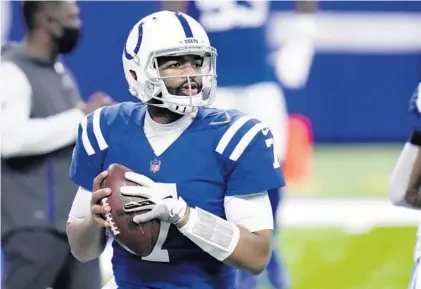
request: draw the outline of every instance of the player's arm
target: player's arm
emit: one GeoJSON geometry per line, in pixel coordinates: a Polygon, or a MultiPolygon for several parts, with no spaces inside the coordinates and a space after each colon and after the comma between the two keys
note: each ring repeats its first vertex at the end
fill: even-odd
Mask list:
{"type": "Polygon", "coordinates": [[[99,257],[105,248],[106,240],[105,228],[108,224],[99,216],[108,208],[98,205],[99,200],[109,194],[109,191],[100,189],[100,185],[103,179],[107,176],[106,172],[102,173],[102,163],[103,155],[107,148],[106,137],[102,134],[105,124],[102,112],[103,109],[99,109],[82,120],[78,131],[78,135],[70,169],[70,179],[80,186],[75,198],[69,216],[66,230],[71,251],[75,258],[82,262],[85,262],[99,257]],[[94,123],[99,125],[99,130],[97,125],[94,129],[94,123]]]}
{"type": "Polygon", "coordinates": [[[421,186],[421,132],[415,130],[410,139],[405,145],[392,172],[389,183],[389,198],[394,205],[407,207],[421,209],[421,194],[420,190],[421,186]]]}
{"type": "Polygon", "coordinates": [[[188,208],[186,217],[176,226],[198,245],[213,256],[227,264],[236,268],[246,270],[253,274],[259,274],[264,271],[269,261],[271,254],[273,231],[273,217],[270,203],[267,192],[261,193],[226,197],[224,204],[227,221],[202,210],[198,214],[206,214],[207,220],[200,220],[196,215],[192,221],[192,213],[197,214],[197,209],[188,208]],[[193,229],[184,226],[210,226],[204,222],[215,222],[213,230],[216,230],[213,242],[217,245],[221,246],[222,250],[211,247],[208,241],[204,242],[192,233],[193,229]],[[224,249],[223,239],[227,242],[224,249]]]}
{"type": "Polygon", "coordinates": [[[80,187],[74,199],[68,220],[66,230],[71,251],[74,257],[81,262],[86,262],[97,258],[101,255],[105,248],[107,239],[105,229],[109,224],[100,216],[109,212],[110,208],[99,204],[99,201],[110,194],[110,191],[106,189],[100,189],[100,183],[108,176],[106,171],[96,177],[94,181],[94,195],[92,192],[80,187]]]}
{"type": "Polygon", "coordinates": [[[257,274],[261,273],[268,264],[271,254],[271,245],[273,234],[273,218],[271,206],[267,192],[241,196],[236,196],[226,197],[224,204],[227,221],[234,223],[240,230],[240,236],[239,241],[233,252],[224,262],[235,267],[245,269],[257,274]]]}
{"type": "Polygon", "coordinates": [[[285,182],[280,169],[279,158],[272,134],[267,126],[245,115],[238,118],[224,133],[218,141],[215,152],[225,159],[227,167],[225,172],[227,178],[224,207],[226,216],[226,220],[202,211],[200,208],[191,208],[186,225],[180,228],[180,231],[214,257],[234,267],[246,270],[253,274],[260,274],[266,267],[270,259],[271,254],[273,227],[273,217],[267,191],[284,186],[285,182]],[[207,227],[213,234],[208,238],[203,238],[198,228],[207,227]]]}
{"type": "Polygon", "coordinates": [[[48,153],[61,148],[73,144],[76,138],[77,126],[84,113],[78,108],[71,109],[55,115],[45,118],[30,118],[32,92],[32,88],[25,74],[14,64],[10,62],[0,64],[0,77],[2,81],[2,89],[0,97],[1,105],[0,123],[1,129],[1,155],[3,158],[16,157],[48,153]]]}

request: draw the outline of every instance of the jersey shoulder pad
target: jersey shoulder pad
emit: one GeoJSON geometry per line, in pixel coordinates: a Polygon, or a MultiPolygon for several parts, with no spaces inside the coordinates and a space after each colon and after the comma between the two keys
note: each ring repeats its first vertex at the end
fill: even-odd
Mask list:
{"type": "Polygon", "coordinates": [[[233,161],[237,161],[243,153],[251,144],[258,134],[268,127],[265,124],[256,119],[237,110],[228,110],[225,111],[228,122],[222,125],[217,135],[217,139],[215,151],[224,157],[233,161]]]}
{"type": "Polygon", "coordinates": [[[122,121],[127,122],[133,114],[137,112],[142,109],[144,105],[140,103],[128,102],[123,102],[121,103],[109,106],[103,107],[103,115],[106,122],[108,126],[112,126],[113,124],[118,123],[122,121]]]}
{"type": "Polygon", "coordinates": [[[206,125],[209,125],[217,127],[221,129],[224,129],[222,128],[228,126],[231,124],[233,120],[245,114],[237,110],[227,110],[215,108],[201,108],[199,112],[198,118],[206,125]]]}
{"type": "Polygon", "coordinates": [[[142,106],[141,104],[128,102],[118,104],[99,108],[81,119],[79,128],[77,141],[81,144],[88,155],[94,155],[107,149],[109,145],[108,143],[109,139],[109,133],[113,126],[115,126],[122,122],[126,122],[136,109],[142,106]]]}

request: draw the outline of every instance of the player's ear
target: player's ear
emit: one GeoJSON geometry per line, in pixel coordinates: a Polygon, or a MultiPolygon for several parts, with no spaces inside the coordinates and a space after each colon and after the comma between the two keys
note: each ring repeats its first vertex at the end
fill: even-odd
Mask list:
{"type": "Polygon", "coordinates": [[[51,3],[46,2],[48,3],[42,3],[42,7],[40,12],[36,14],[36,21],[39,21],[39,25],[49,32],[53,35],[59,35],[61,27],[54,16],[54,5],[51,3]]]}
{"type": "Polygon", "coordinates": [[[50,16],[47,11],[43,11],[35,15],[35,25],[45,30],[50,31],[51,31],[51,24],[52,20],[50,16]]]}
{"type": "Polygon", "coordinates": [[[57,20],[48,13],[45,13],[45,15],[43,18],[42,16],[43,26],[49,33],[50,34],[54,36],[58,36],[62,33],[62,29],[60,25],[57,20]]]}

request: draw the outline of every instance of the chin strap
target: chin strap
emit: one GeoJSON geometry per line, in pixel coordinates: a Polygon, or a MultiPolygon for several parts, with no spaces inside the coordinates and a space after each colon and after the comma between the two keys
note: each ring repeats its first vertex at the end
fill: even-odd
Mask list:
{"type": "Polygon", "coordinates": [[[182,115],[189,114],[190,114],[198,110],[198,108],[196,107],[181,106],[169,103],[167,103],[167,108],[171,111],[175,113],[182,114],[182,115]]]}

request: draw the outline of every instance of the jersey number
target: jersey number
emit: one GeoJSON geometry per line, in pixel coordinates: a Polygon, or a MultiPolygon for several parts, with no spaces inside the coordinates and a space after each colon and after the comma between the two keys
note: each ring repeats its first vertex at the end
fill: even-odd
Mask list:
{"type": "MultiPolygon", "coordinates": [[[[274,142],[274,138],[272,137],[265,139],[266,146],[269,148],[272,148],[273,152],[274,162],[273,160],[273,165],[274,169],[279,168],[280,168],[280,163],[277,146],[276,145],[274,142]]],[[[262,129],[263,136],[267,136],[270,130],[267,128],[262,129]]]]}
{"type": "MultiPolygon", "coordinates": [[[[146,257],[142,257],[142,261],[143,260],[154,262],[170,262],[168,250],[164,249],[162,249],[162,247],[167,238],[170,227],[170,223],[161,221],[160,228],[160,229],[157,242],[155,246],[150,255],[146,257]]],[[[178,198],[177,193],[176,184],[174,183],[172,184],[167,184],[169,185],[173,185],[175,190],[171,190],[173,198],[178,198]]]]}
{"type": "Polygon", "coordinates": [[[205,0],[203,1],[195,1],[195,5],[200,12],[200,18],[199,22],[203,25],[206,30],[212,32],[217,32],[229,30],[235,28],[254,28],[263,26],[267,20],[269,5],[269,1],[244,1],[226,0],[222,1],[210,0],[205,0]]]}

